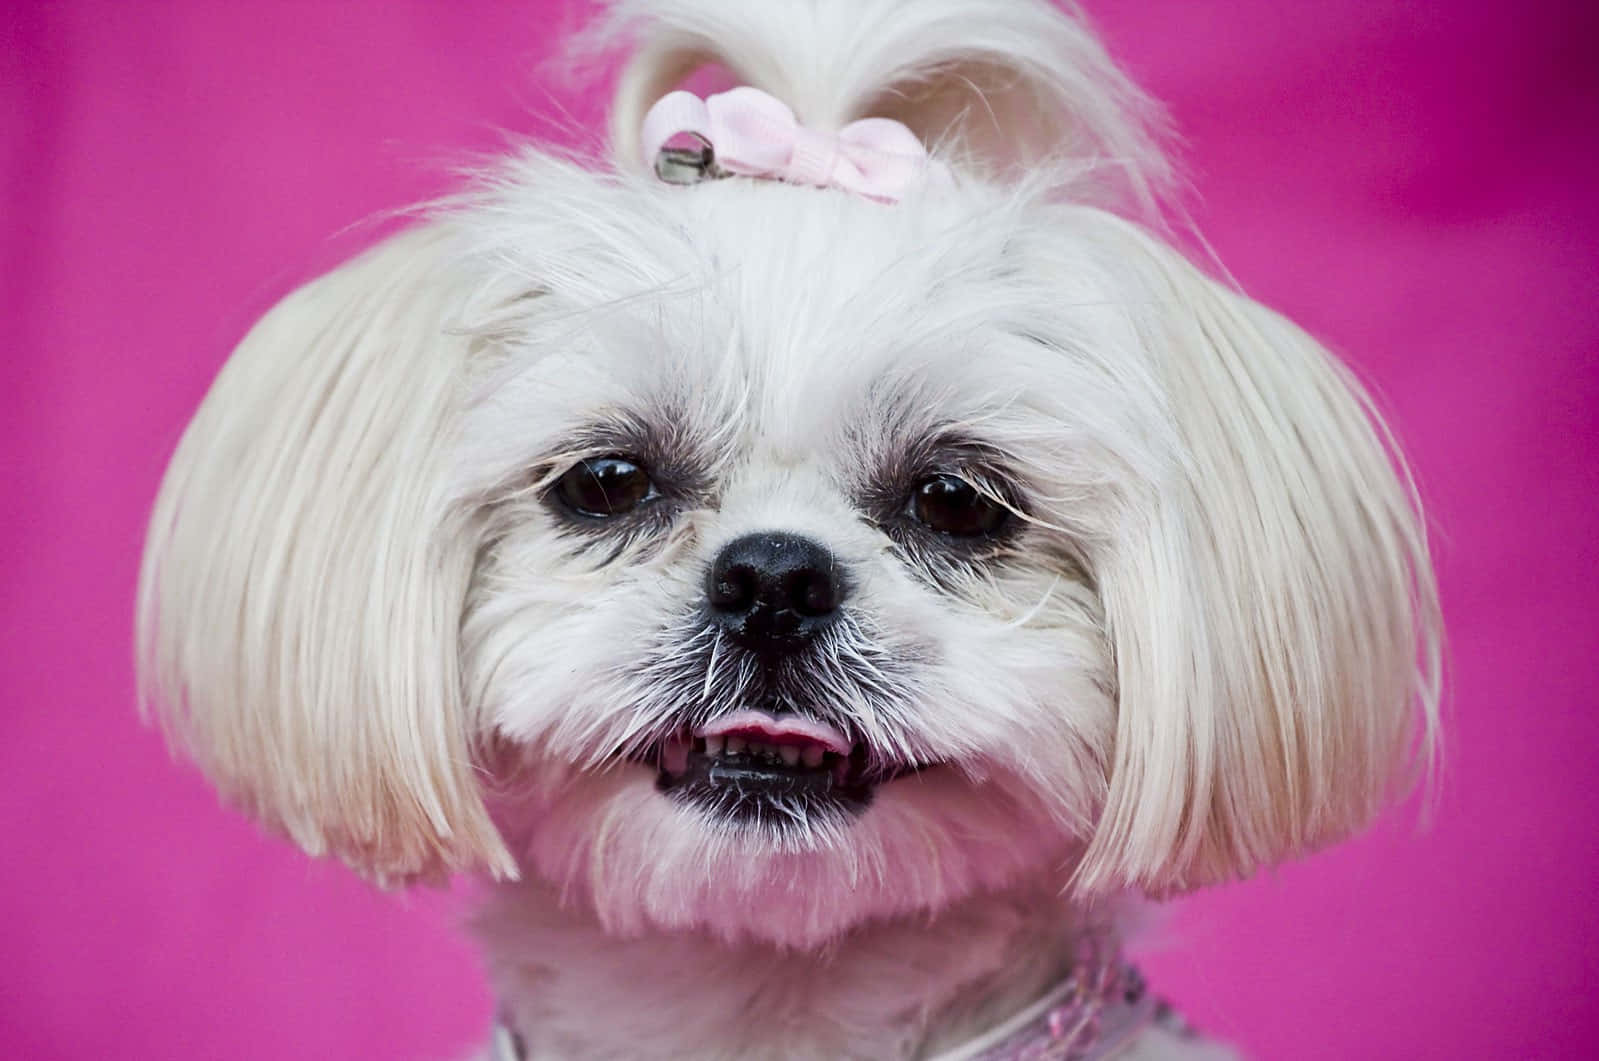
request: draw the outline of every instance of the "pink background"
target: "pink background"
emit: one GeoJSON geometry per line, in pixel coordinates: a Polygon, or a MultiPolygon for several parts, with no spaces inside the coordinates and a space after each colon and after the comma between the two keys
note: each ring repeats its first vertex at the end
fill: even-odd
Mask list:
{"type": "MultiPolygon", "coordinates": [[[[143,522],[170,447],[228,349],[275,296],[373,237],[372,216],[452,187],[451,168],[513,135],[569,137],[599,113],[598,97],[542,88],[537,67],[578,12],[552,3],[9,3],[0,15],[0,359],[5,510],[0,535],[0,1057],[445,1058],[481,1033],[490,1007],[471,953],[452,932],[449,896],[381,897],[335,866],[314,864],[221,807],[194,771],[176,766],[134,715],[129,646],[131,601],[143,522]]],[[[1344,351],[1390,411],[1429,499],[1452,647],[1448,774],[1431,828],[1400,810],[1372,834],[1277,875],[1187,900],[1148,971],[1198,1022],[1268,1058],[1593,1057],[1599,977],[1599,710],[1595,602],[1599,597],[1599,369],[1599,194],[1599,4],[1510,2],[1090,0],[1117,54],[1171,109],[1187,140],[1196,220],[1242,285],[1344,351]]]]}

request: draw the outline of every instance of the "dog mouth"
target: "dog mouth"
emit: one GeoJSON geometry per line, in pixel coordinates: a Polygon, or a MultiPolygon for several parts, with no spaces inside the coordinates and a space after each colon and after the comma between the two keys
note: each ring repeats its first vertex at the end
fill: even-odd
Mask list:
{"type": "Polygon", "coordinates": [[[795,715],[745,709],[696,728],[687,728],[658,745],[653,759],[658,769],[657,788],[671,797],[726,819],[738,821],[803,822],[820,813],[859,813],[865,810],[880,785],[927,768],[930,764],[893,763],[876,754],[863,742],[852,742],[832,726],[795,715]]]}

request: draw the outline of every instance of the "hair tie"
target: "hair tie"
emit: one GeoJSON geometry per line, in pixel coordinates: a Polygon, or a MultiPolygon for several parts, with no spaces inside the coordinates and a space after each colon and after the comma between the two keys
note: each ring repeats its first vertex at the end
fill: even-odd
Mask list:
{"type": "Polygon", "coordinates": [[[662,182],[686,184],[733,175],[779,180],[811,186],[836,188],[882,202],[897,202],[918,184],[931,180],[945,184],[953,180],[947,166],[929,157],[926,147],[906,125],[888,118],[868,118],[852,122],[833,134],[801,126],[790,107],[768,94],[746,85],[702,99],[689,91],[673,91],[656,102],[645,116],[640,137],[644,158],[662,182]]]}

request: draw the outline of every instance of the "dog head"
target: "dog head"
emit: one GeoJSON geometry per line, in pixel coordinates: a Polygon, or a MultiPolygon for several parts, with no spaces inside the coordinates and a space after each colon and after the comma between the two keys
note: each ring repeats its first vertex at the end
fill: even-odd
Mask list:
{"type": "Polygon", "coordinates": [[[1281,317],[1210,280],[1142,228],[1087,200],[1109,172],[1138,200],[1162,174],[1130,88],[1081,25],[1038,3],[860,4],[748,5],[699,0],[659,6],[619,88],[614,172],[525,152],[459,205],[290,295],[244,339],[186,432],[157,503],[141,586],[141,659],[162,717],[228,794],[302,844],[390,882],[467,868],[547,878],[618,932],[668,926],[810,947],[868,918],[935,909],[973,892],[1051,876],[1086,893],[1134,887],[1160,894],[1238,875],[1335,839],[1370,818],[1435,724],[1436,612],[1425,541],[1409,488],[1359,387],[1316,343],[1281,317]],[[838,191],[740,177],[672,187],[638,170],[636,126],[647,103],[711,62],[787,101],[818,129],[886,111],[942,150],[958,175],[888,205],[838,191]]]}

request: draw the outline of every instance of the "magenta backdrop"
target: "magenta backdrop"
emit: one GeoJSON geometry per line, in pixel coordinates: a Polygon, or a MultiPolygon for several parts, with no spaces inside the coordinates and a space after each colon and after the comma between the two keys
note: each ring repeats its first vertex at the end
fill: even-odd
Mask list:
{"type": "MultiPolygon", "coordinates": [[[[565,137],[600,112],[601,100],[542,85],[538,68],[577,13],[557,3],[9,3],[0,14],[0,268],[5,515],[0,525],[0,689],[0,1057],[443,1058],[481,1032],[490,1008],[471,953],[452,932],[449,896],[380,897],[337,866],[314,864],[228,811],[135,720],[130,660],[130,609],[144,518],[177,433],[232,344],[278,294],[373,236],[350,225],[452,187],[451,168],[515,135],[565,137]]],[[[1196,221],[1245,289],[1294,316],[1349,357],[1391,412],[1430,504],[1453,657],[1447,776],[1431,828],[1398,811],[1373,834],[1267,878],[1188,899],[1148,969],[1197,1022],[1267,1058],[1592,1057],[1596,1038],[1599,704],[1595,695],[1599,401],[1597,5],[1346,0],[1089,0],[1116,53],[1171,110],[1186,139],[1196,221]]]]}

